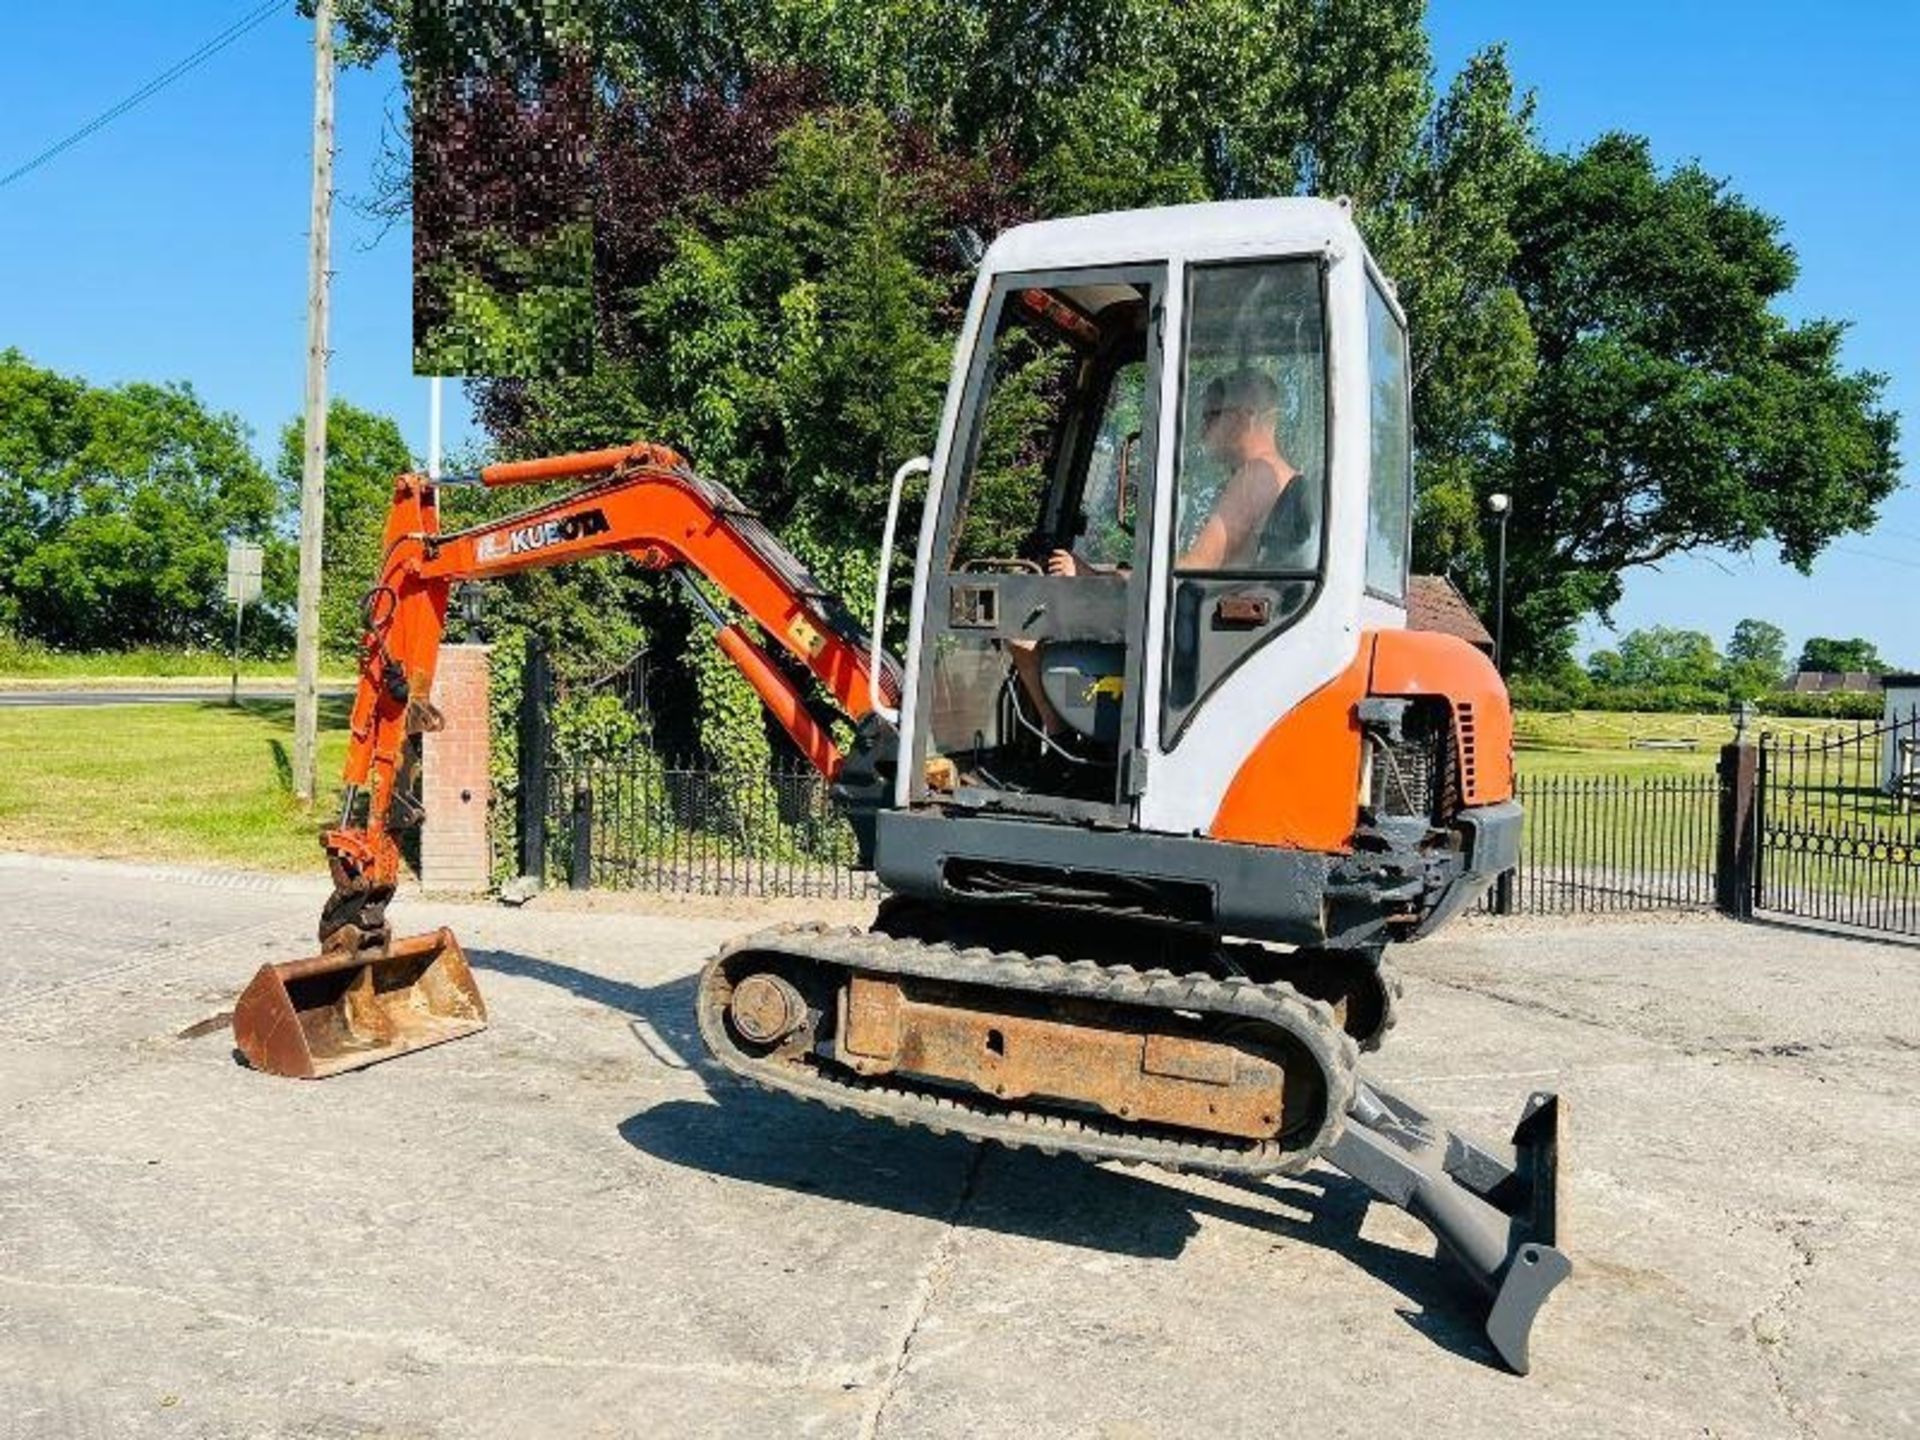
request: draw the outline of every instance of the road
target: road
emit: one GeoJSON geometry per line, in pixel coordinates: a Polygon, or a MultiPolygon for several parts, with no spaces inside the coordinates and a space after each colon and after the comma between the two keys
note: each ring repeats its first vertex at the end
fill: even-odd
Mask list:
{"type": "Polygon", "coordinates": [[[1913,1433],[1920,1416],[1920,1251],[1910,1243],[1920,1176],[1920,951],[1684,917],[1637,923],[1472,922],[1402,953],[1408,1009],[1376,1071],[1469,1130],[1497,1133],[1530,1089],[1557,1087],[1569,1101],[1568,1245],[1577,1268],[1536,1329],[1531,1377],[1499,1371],[1479,1337],[1478,1312],[1416,1225],[1329,1170],[1260,1185],[1091,1165],[883,1127],[738,1087],[702,1067],[687,1015],[693,974],[720,941],[766,918],[751,902],[672,903],[661,915],[577,910],[562,896],[517,911],[401,898],[401,929],[452,922],[466,941],[495,1019],[485,1034],[331,1082],[274,1081],[237,1066],[217,1019],[257,963],[310,948],[314,883],[0,857],[9,942],[0,955],[0,1435],[885,1437],[1474,1436],[1877,1436],[1913,1433]]]}
{"type": "MultiPolygon", "coordinates": [[[[225,702],[231,692],[227,684],[209,687],[191,687],[42,690],[0,690],[0,708],[86,707],[179,703],[225,702]]],[[[292,688],[251,688],[243,684],[238,696],[242,701],[265,700],[292,700],[292,688]]],[[[319,694],[328,697],[351,696],[351,686],[321,686],[319,694]]]]}

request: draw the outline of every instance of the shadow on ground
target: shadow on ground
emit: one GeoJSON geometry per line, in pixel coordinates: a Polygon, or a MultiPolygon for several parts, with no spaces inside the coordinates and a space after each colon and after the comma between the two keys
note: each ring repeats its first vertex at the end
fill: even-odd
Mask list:
{"type": "MultiPolygon", "coordinates": [[[[717,1176],[1033,1240],[1148,1259],[1177,1259],[1205,1216],[1338,1254],[1396,1292],[1407,1303],[1399,1312],[1409,1325],[1449,1352],[1502,1368],[1483,1331],[1484,1310],[1467,1281],[1438,1258],[1364,1238],[1359,1232],[1373,1198],[1361,1184],[1323,1166],[1305,1175],[1264,1179],[1205,1178],[1187,1188],[1148,1168],[1123,1170],[1028,1150],[1011,1151],[921,1130],[884,1125],[746,1085],[706,1060],[692,1014],[696,976],[647,987],[509,951],[474,951],[468,957],[475,968],[546,983],[640,1021],[700,1074],[708,1100],[672,1099],[630,1116],[617,1127],[626,1143],[659,1161],[717,1176]]],[[[1276,1292],[1276,1314],[1290,1302],[1276,1292]]]]}

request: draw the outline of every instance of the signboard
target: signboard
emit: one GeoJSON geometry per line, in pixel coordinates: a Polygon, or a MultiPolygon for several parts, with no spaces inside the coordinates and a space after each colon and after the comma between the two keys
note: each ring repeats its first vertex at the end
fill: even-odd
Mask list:
{"type": "Polygon", "coordinates": [[[262,591],[262,546],[249,542],[230,542],[227,565],[226,598],[230,604],[243,605],[259,601],[262,591]]]}

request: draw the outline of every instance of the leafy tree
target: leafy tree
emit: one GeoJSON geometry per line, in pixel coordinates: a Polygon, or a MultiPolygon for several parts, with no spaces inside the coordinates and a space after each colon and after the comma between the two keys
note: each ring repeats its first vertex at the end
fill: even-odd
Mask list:
{"type": "Polygon", "coordinates": [[[268,605],[251,611],[249,642],[275,648],[286,640],[285,614],[274,607],[291,599],[287,544],[273,529],[281,511],[275,487],[249,448],[247,430],[235,416],[209,411],[188,385],[134,383],[103,388],[35,365],[16,349],[0,350],[0,619],[30,638],[61,648],[112,649],[142,644],[216,646],[226,643],[232,620],[223,593],[228,541],[254,540],[267,546],[268,605]]]}
{"type": "Polygon", "coordinates": [[[1751,700],[1770,693],[1780,686],[1786,671],[1786,635],[1779,627],[1760,619],[1748,618],[1738,622],[1728,643],[1724,679],[1732,698],[1751,700]]]}
{"type": "Polygon", "coordinates": [[[1892,668],[1880,657],[1875,643],[1862,638],[1839,639],[1813,636],[1805,642],[1797,666],[1800,671],[1822,672],[1884,674],[1892,668]]]}
{"type": "Polygon", "coordinates": [[[1897,417],[1882,407],[1885,377],[1839,368],[1840,324],[1822,320],[1791,325],[1769,308],[1793,283],[1797,266],[1774,221],[1693,165],[1660,175],[1643,139],[1609,134],[1579,154],[1542,161],[1516,214],[1519,249],[1514,268],[1537,343],[1538,370],[1516,412],[1493,474],[1512,495],[1509,642],[1523,662],[1561,651],[1578,616],[1616,603],[1626,571],[1702,545],[1747,548],[1771,537],[1789,562],[1804,570],[1834,536],[1868,525],[1896,482],[1897,417]]]}
{"type": "MultiPolygon", "coordinates": [[[[486,386],[482,411],[502,448],[520,452],[640,430],[679,442],[781,524],[810,511],[798,475],[874,473],[924,446],[930,425],[853,428],[885,442],[885,460],[816,432],[822,408],[787,386],[805,367],[768,371],[767,336],[793,338],[808,319],[810,353],[835,357],[860,311],[811,309],[816,293],[793,288],[830,237],[851,245],[863,212],[800,208],[788,237],[760,215],[773,282],[744,284],[737,225],[768,193],[789,131],[864,115],[883,166],[921,188],[939,218],[901,256],[938,297],[929,333],[939,348],[955,328],[965,277],[933,233],[961,222],[988,234],[1019,218],[1195,199],[1302,193],[1345,194],[1412,322],[1418,501],[1415,561],[1487,602],[1488,494],[1511,493],[1508,643],[1516,661],[1539,671],[1568,660],[1573,620],[1615,603],[1624,571],[1697,546],[1775,542],[1802,567],[1835,535],[1867,522],[1892,484],[1895,429],[1880,376],[1842,371],[1835,323],[1788,324],[1771,310],[1795,273],[1776,223],[1694,166],[1659,173],[1643,140],[1610,135],[1572,156],[1543,156],[1500,48],[1475,55],[1442,93],[1435,88],[1421,0],[1307,0],[1282,6],[1239,0],[805,0],[575,0],[543,10],[595,39],[599,116],[594,254],[596,376],[581,387],[486,386]],[[670,291],[692,305],[693,331],[668,334],[655,308],[670,291]],[[662,395],[662,363],[679,371],[662,395]]],[[[519,43],[509,34],[454,32],[403,0],[343,0],[343,19],[354,54],[432,55],[458,45],[519,43]]],[[[850,575],[871,543],[879,481],[864,479],[802,544],[844,554],[850,575]]],[[[918,394],[919,347],[895,356],[848,338],[866,368],[841,382],[895,397],[918,394]]],[[[454,28],[492,25],[476,7],[443,7],[454,28]]]]}
{"type": "Polygon", "coordinates": [[[1779,627],[1763,620],[1746,618],[1737,623],[1729,642],[1726,654],[1728,663],[1761,667],[1776,678],[1785,673],[1787,642],[1785,632],[1779,627]]]}
{"type": "Polygon", "coordinates": [[[1722,664],[1711,638],[1701,632],[1660,626],[1634,630],[1623,637],[1617,651],[1598,651],[1589,659],[1589,675],[1595,682],[1608,685],[1645,686],[1710,686],[1718,680],[1722,664]]]}
{"type": "MultiPolygon", "coordinates": [[[[702,471],[737,491],[858,612],[870,594],[874,524],[893,464],[923,447],[937,419],[951,354],[947,331],[950,286],[935,264],[956,203],[964,203],[970,187],[950,185],[950,165],[918,168],[885,118],[869,110],[834,109],[800,120],[776,139],[764,182],[732,203],[711,203],[670,224],[654,278],[628,291],[622,325],[624,355],[603,354],[592,375],[488,387],[481,412],[510,449],[532,453],[604,443],[611,433],[668,436],[697,458],[702,471]]],[[[757,698],[696,631],[681,675],[692,679],[690,715],[701,743],[728,766],[745,773],[768,758],[765,722],[757,698]]],[[[692,629],[679,599],[655,582],[639,581],[626,602],[657,645],[678,646],[692,629]]]]}
{"type": "Polygon", "coordinates": [[[559,57],[528,75],[494,51],[475,51],[489,58],[489,69],[474,74],[472,59],[453,71],[415,68],[412,107],[415,367],[425,373],[499,375],[580,372],[591,364],[593,331],[592,148],[594,97],[591,63],[581,56],[559,57]]]}
{"type": "MultiPolygon", "coordinates": [[[[396,476],[412,469],[413,460],[396,421],[335,397],[328,406],[323,533],[323,582],[320,615],[321,646],[329,653],[346,658],[357,655],[362,626],[362,599],[377,577],[381,557],[380,542],[396,476]]],[[[304,422],[298,416],[283,427],[277,473],[289,514],[297,514],[304,459],[304,422]]]]}

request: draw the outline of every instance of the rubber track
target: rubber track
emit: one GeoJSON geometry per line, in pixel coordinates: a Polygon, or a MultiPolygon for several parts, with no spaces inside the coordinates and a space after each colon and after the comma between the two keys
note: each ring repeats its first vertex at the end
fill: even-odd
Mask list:
{"type": "Polygon", "coordinates": [[[1404,986],[1400,974],[1387,957],[1382,956],[1377,967],[1382,994],[1383,1016],[1373,1032],[1359,1041],[1359,1049],[1365,1053],[1379,1050],[1398,1023],[1398,1006],[1404,995],[1404,986]]]}
{"type": "MultiPolygon", "coordinates": [[[[1404,996],[1404,986],[1398,971],[1389,958],[1382,954],[1375,963],[1381,1017],[1370,1033],[1353,1036],[1361,1052],[1368,1053],[1379,1050],[1398,1023],[1398,1005],[1404,996]]],[[[1220,958],[1229,965],[1242,970],[1269,968],[1278,963],[1283,969],[1288,957],[1260,946],[1231,941],[1220,949],[1220,958]]]]}
{"type": "Polygon", "coordinates": [[[1160,970],[1145,971],[978,948],[964,950],[848,928],[797,925],[776,927],[729,943],[702,972],[696,1005],[699,1028],[709,1052],[726,1070],[765,1088],[875,1118],[1007,1145],[1186,1170],[1243,1175],[1290,1173],[1304,1169],[1339,1137],[1355,1086],[1358,1046],[1340,1028],[1329,1006],[1283,985],[1160,970]],[[764,1061],[736,1050],[717,997],[720,968],[744,952],[766,952],[820,963],[833,970],[899,975],[942,982],[1100,1002],[1228,1016],[1277,1026],[1304,1047],[1326,1076],[1327,1102],[1320,1126],[1306,1143],[1189,1140],[1151,1133],[1103,1115],[1030,1108],[792,1060],[764,1061]]]}

